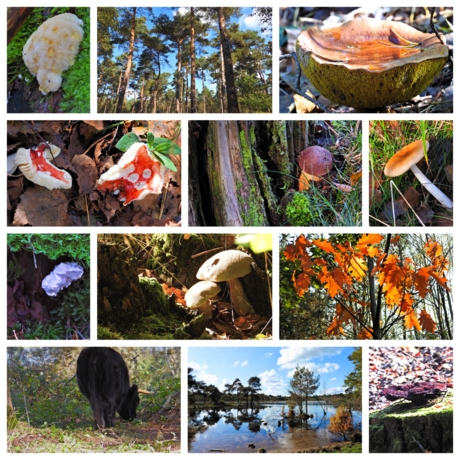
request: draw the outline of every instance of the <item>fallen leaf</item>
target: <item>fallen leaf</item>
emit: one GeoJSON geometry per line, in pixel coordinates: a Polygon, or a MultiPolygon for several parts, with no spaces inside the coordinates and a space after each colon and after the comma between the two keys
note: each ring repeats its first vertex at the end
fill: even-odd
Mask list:
{"type": "Polygon", "coordinates": [[[382,198],[382,192],[378,189],[374,189],[370,188],[369,191],[369,204],[370,208],[377,206],[382,203],[383,199],[382,198]]]}
{"type": "MultiPolygon", "coordinates": [[[[414,209],[418,206],[420,198],[420,194],[416,191],[414,187],[409,187],[405,193],[404,192],[404,197],[410,205],[414,209]]],[[[397,202],[400,208],[404,213],[408,211],[409,207],[405,200],[402,198],[398,198],[397,202]]]]}
{"type": "Polygon", "coordinates": [[[27,134],[34,134],[37,132],[41,133],[45,132],[52,135],[56,135],[60,131],[62,127],[62,122],[58,121],[37,121],[33,123],[18,120],[16,121],[7,121],[7,131],[8,135],[15,137],[20,133],[27,134]]]}
{"type": "Polygon", "coordinates": [[[7,152],[14,150],[15,150],[20,146],[22,145],[22,142],[18,142],[18,143],[11,144],[7,146],[7,152]]]}
{"type": "Polygon", "coordinates": [[[14,226],[26,225],[29,224],[33,226],[62,226],[66,220],[66,216],[68,207],[68,200],[62,191],[58,189],[53,190],[49,190],[43,187],[36,186],[27,189],[21,197],[21,201],[16,210],[13,223],[14,226]]]}
{"type": "Polygon", "coordinates": [[[238,317],[234,322],[235,326],[243,330],[246,330],[252,328],[252,324],[243,317],[238,317]]]}
{"type": "Polygon", "coordinates": [[[454,166],[450,165],[446,167],[445,170],[447,178],[450,184],[453,184],[453,167],[454,166]]]}
{"type": "Polygon", "coordinates": [[[85,148],[81,141],[79,137],[78,130],[74,129],[71,134],[70,141],[67,151],[68,151],[69,159],[71,160],[73,159],[75,155],[80,155],[84,153],[85,152],[85,148]]]}
{"type": "Polygon", "coordinates": [[[316,111],[317,107],[314,103],[303,97],[299,95],[294,93],[293,95],[295,103],[297,113],[312,113],[316,111]]]}
{"type": "Polygon", "coordinates": [[[89,125],[96,129],[96,130],[100,131],[104,129],[104,124],[103,120],[84,120],[84,123],[89,125]]]}
{"type": "Polygon", "coordinates": [[[439,213],[436,217],[434,222],[436,226],[440,226],[449,227],[453,226],[453,216],[446,213],[439,213]]]}
{"type": "Polygon", "coordinates": [[[76,170],[78,175],[77,179],[79,186],[79,192],[81,196],[88,194],[95,190],[96,186],[96,182],[98,178],[98,174],[96,166],[94,160],[90,158],[86,155],[76,155],[72,160],[72,165],[76,170]]]}
{"type": "Polygon", "coordinates": [[[434,215],[434,212],[428,204],[424,204],[418,209],[417,213],[419,217],[424,224],[426,224],[430,223],[434,215]]]}
{"type": "Polygon", "coordinates": [[[359,180],[362,176],[362,170],[360,171],[352,174],[350,179],[351,185],[356,185],[359,181],[359,180]]]}

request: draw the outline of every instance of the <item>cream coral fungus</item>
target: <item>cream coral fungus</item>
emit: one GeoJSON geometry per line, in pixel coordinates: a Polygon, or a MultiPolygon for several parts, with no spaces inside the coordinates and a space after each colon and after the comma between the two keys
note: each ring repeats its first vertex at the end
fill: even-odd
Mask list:
{"type": "Polygon", "coordinates": [[[65,13],[53,17],[44,22],[30,37],[23,49],[23,58],[26,65],[32,74],[37,77],[41,92],[45,95],[50,91],[55,92],[60,88],[62,81],[61,73],[65,71],[73,65],[83,36],[83,21],[79,19],[76,15],[69,13],[65,13]]]}

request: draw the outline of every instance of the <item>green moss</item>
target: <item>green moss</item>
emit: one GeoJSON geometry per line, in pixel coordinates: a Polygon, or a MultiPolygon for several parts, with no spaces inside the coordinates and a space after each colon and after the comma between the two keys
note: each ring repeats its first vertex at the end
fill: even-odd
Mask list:
{"type": "Polygon", "coordinates": [[[146,308],[146,314],[159,313],[163,315],[167,314],[168,310],[169,303],[167,298],[162,287],[156,278],[148,278],[140,277],[139,282],[144,295],[146,308]]]}
{"type": "Polygon", "coordinates": [[[310,203],[307,196],[306,196],[301,193],[296,193],[294,197],[290,203],[286,207],[285,215],[291,226],[304,226],[308,224],[313,218],[313,214],[310,208],[310,203]]]}
{"type": "Polygon", "coordinates": [[[244,131],[240,131],[240,142],[243,165],[248,182],[249,189],[248,191],[250,196],[246,197],[241,194],[238,194],[238,201],[241,209],[247,211],[246,214],[242,213],[243,221],[245,226],[265,226],[267,223],[267,219],[265,213],[263,198],[259,193],[258,185],[253,173],[254,173],[253,153],[252,150],[246,141],[246,136],[244,131]]]}
{"type": "Polygon", "coordinates": [[[97,330],[97,339],[100,340],[122,340],[123,338],[121,334],[117,332],[111,331],[109,327],[105,327],[99,326],[97,330]]]}

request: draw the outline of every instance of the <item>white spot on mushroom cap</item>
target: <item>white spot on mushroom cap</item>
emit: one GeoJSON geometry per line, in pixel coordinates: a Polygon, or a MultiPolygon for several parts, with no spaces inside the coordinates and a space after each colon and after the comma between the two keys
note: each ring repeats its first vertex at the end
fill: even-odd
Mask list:
{"type": "Polygon", "coordinates": [[[143,178],[148,179],[151,177],[152,173],[153,172],[149,169],[145,169],[142,174],[143,178]]]}
{"type": "Polygon", "coordinates": [[[127,180],[133,183],[137,182],[139,179],[139,174],[135,173],[131,174],[127,177],[127,180]]]}
{"type": "Polygon", "coordinates": [[[140,181],[142,182],[137,182],[134,187],[137,190],[141,190],[148,185],[146,184],[148,183],[140,181]]]}
{"type": "Polygon", "coordinates": [[[253,260],[251,256],[240,251],[234,250],[227,250],[219,253],[207,260],[200,268],[196,276],[198,279],[217,282],[226,281],[245,276],[251,272],[251,264],[253,260]]]}

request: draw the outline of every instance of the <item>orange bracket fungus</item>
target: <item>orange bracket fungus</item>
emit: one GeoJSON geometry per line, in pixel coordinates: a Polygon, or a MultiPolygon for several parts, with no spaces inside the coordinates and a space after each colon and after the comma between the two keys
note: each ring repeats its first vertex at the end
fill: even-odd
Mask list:
{"type": "MultiPolygon", "coordinates": [[[[385,167],[384,172],[387,177],[397,177],[403,174],[410,169],[425,189],[443,206],[449,209],[453,209],[453,202],[424,175],[416,165],[424,156],[423,142],[419,140],[407,145],[390,158],[385,167]]],[[[426,148],[429,149],[429,142],[426,140],[426,148]]]]}
{"type": "Polygon", "coordinates": [[[62,78],[61,74],[68,69],[74,64],[81,40],[83,39],[83,21],[73,14],[69,13],[64,13],[53,17],[44,22],[29,38],[23,49],[23,59],[25,64],[33,75],[37,77],[40,91],[45,95],[49,92],[57,91],[60,87],[62,82],[62,78]]]}
{"type": "Polygon", "coordinates": [[[146,145],[142,143],[133,143],[122,157],[117,164],[104,173],[97,182],[97,189],[100,191],[108,191],[120,196],[118,200],[122,201],[125,206],[135,200],[141,200],[151,193],[160,194],[164,183],[163,165],[152,156],[149,152],[146,145]]]}
{"type": "Polygon", "coordinates": [[[377,108],[407,101],[421,93],[441,71],[448,58],[448,46],[443,43],[433,34],[423,33],[403,23],[373,19],[354,19],[334,28],[322,29],[315,27],[308,28],[299,35],[296,45],[296,52],[301,68],[312,84],[323,96],[336,103],[357,108],[377,108]]]}
{"type": "Polygon", "coordinates": [[[72,187],[72,179],[69,173],[54,166],[50,161],[60,154],[60,148],[51,144],[48,144],[42,143],[37,147],[29,149],[20,148],[15,155],[15,162],[26,178],[38,185],[45,187],[50,190],[59,188],[68,189],[72,187]]]}
{"type": "Polygon", "coordinates": [[[229,285],[231,301],[236,312],[239,316],[245,316],[249,314],[255,313],[254,308],[248,299],[238,278],[248,275],[251,271],[251,265],[255,260],[249,255],[237,250],[227,250],[219,253],[207,260],[200,268],[196,276],[201,280],[217,282],[227,281],[229,285]]]}
{"type": "Polygon", "coordinates": [[[318,146],[312,146],[302,151],[299,156],[298,161],[301,170],[299,184],[299,190],[309,190],[309,180],[316,181],[321,181],[323,176],[329,173],[333,166],[332,156],[330,152],[322,147],[318,146]]]}

